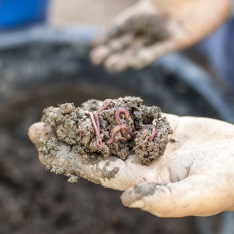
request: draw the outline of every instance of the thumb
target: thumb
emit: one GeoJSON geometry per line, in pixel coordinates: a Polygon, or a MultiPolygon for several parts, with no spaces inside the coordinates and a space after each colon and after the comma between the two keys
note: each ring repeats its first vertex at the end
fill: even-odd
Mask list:
{"type": "Polygon", "coordinates": [[[123,205],[132,208],[139,208],[160,217],[173,217],[196,216],[206,216],[215,214],[225,210],[228,207],[227,200],[228,195],[223,188],[222,184],[212,177],[200,175],[193,175],[179,182],[162,185],[155,183],[150,183],[144,182],[136,185],[128,189],[122,194],[121,198],[123,205]]]}

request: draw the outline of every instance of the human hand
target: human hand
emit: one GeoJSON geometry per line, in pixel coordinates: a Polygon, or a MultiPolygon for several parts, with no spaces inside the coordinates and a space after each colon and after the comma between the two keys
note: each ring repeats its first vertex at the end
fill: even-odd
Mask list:
{"type": "Polygon", "coordinates": [[[230,0],[199,0],[195,1],[181,0],[170,0],[166,1],[156,0],[143,0],[126,10],[117,17],[106,33],[102,34],[94,43],[94,47],[90,55],[92,62],[97,65],[103,64],[109,72],[119,72],[129,67],[135,69],[139,69],[153,62],[165,54],[187,47],[193,44],[203,38],[211,32],[227,18],[230,8],[230,0]],[[212,5],[212,12],[210,9],[212,5]]]}
{"type": "Polygon", "coordinates": [[[157,216],[164,217],[203,216],[212,215],[224,211],[234,211],[234,185],[233,181],[234,175],[234,125],[216,120],[204,118],[186,117],[180,117],[173,115],[166,115],[167,118],[173,130],[173,134],[171,135],[164,155],[155,160],[148,166],[138,164],[136,155],[130,155],[125,162],[120,159],[115,157],[110,157],[105,160],[97,158],[95,162],[90,163],[84,160],[66,145],[61,143],[58,149],[51,154],[43,154],[41,150],[43,139],[47,140],[53,139],[54,134],[51,128],[43,123],[37,123],[31,126],[29,130],[29,137],[38,149],[40,161],[49,169],[58,174],[62,174],[69,176],[73,179],[77,176],[80,176],[91,181],[116,190],[125,190],[121,198],[124,205],[133,208],[140,208],[157,216]]]}

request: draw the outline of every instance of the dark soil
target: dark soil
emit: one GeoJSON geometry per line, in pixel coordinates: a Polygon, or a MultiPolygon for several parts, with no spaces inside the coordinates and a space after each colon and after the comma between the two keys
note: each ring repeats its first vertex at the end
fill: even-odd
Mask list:
{"type": "Polygon", "coordinates": [[[156,158],[163,155],[168,141],[168,134],[172,133],[168,122],[165,117],[162,117],[160,109],[156,106],[148,107],[142,104],[143,101],[139,98],[133,97],[124,97],[126,98],[108,99],[103,102],[96,100],[90,100],[82,104],[82,107],[76,108],[73,103],[62,104],[57,107],[48,107],[43,112],[42,121],[53,127],[56,133],[57,141],[52,141],[53,145],[50,144],[46,149],[46,145],[42,147],[46,150],[56,148],[56,144],[64,143],[71,146],[71,150],[85,158],[89,158],[95,155],[95,161],[98,156],[108,157],[115,156],[125,160],[129,155],[130,151],[134,151],[138,157],[141,164],[148,164],[156,158]]]}

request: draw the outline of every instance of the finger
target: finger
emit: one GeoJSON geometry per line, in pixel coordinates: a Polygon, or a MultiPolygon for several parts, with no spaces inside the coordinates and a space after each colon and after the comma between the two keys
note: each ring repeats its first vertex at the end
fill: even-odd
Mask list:
{"type": "Polygon", "coordinates": [[[128,68],[128,60],[132,53],[132,49],[126,49],[126,50],[119,53],[115,53],[115,54],[109,56],[104,63],[104,66],[106,70],[110,73],[118,73],[128,68]]]}
{"type": "Polygon", "coordinates": [[[178,124],[178,122],[180,118],[179,116],[173,114],[163,113],[162,112],[162,116],[167,118],[168,121],[173,132],[174,132],[178,124]]]}
{"type": "Polygon", "coordinates": [[[133,37],[132,35],[127,45],[126,43],[124,47],[122,47],[122,51],[113,54],[108,57],[104,63],[105,68],[108,72],[113,73],[121,72],[122,71],[129,67],[129,60],[131,60],[137,52],[137,51],[141,50],[144,44],[143,39],[139,38],[135,38],[133,41],[133,37]],[[128,49],[127,47],[128,45],[128,49]]]}
{"type": "Polygon", "coordinates": [[[108,71],[110,73],[118,73],[126,69],[127,68],[127,64],[126,57],[124,57],[123,53],[117,53],[112,55],[105,61],[104,66],[107,72],[108,71]]]}
{"type": "Polygon", "coordinates": [[[144,43],[145,45],[145,39],[143,38],[137,38],[131,43],[130,47],[121,53],[111,55],[109,52],[109,56],[106,56],[106,60],[104,64],[107,71],[112,72],[119,72],[129,67],[136,69],[140,69],[149,64],[153,62],[165,53],[168,53],[172,48],[168,47],[170,46],[169,42],[168,44],[164,42],[162,46],[159,46],[163,43],[159,43],[156,45],[148,47],[145,48],[144,43]]]}
{"type": "Polygon", "coordinates": [[[92,45],[94,47],[105,44],[109,41],[115,38],[121,37],[123,34],[127,34],[125,33],[131,31],[127,29],[130,27],[125,23],[125,17],[119,16],[121,17],[116,18],[115,22],[110,26],[103,32],[102,32],[100,36],[99,36],[93,40],[92,45]]]}
{"type": "Polygon", "coordinates": [[[228,195],[228,191],[225,191],[220,183],[212,177],[195,175],[176,183],[170,183],[166,185],[159,185],[155,183],[147,183],[145,182],[135,186],[125,191],[121,197],[123,204],[131,208],[139,208],[160,217],[181,217],[194,215],[195,216],[206,216],[215,214],[223,211],[227,208],[226,199],[228,195]]]}
{"type": "Polygon", "coordinates": [[[170,52],[172,52],[175,50],[176,46],[176,44],[172,41],[168,40],[168,41],[161,42],[149,47],[147,47],[139,51],[130,61],[129,59],[129,66],[132,68],[136,69],[140,69],[152,63],[158,59],[162,56],[170,52]]]}
{"type": "Polygon", "coordinates": [[[101,35],[97,36],[92,42],[91,45],[94,47],[96,47],[100,45],[106,44],[106,42],[113,38],[118,36],[120,35],[122,30],[121,29],[121,25],[115,24],[114,22],[114,24],[110,26],[105,30],[102,33],[101,31],[101,35]]]}
{"type": "MultiPolygon", "coordinates": [[[[136,5],[129,8],[128,8],[116,17],[114,21],[110,27],[102,33],[102,35],[96,38],[92,43],[92,45],[96,47],[97,46],[101,45],[106,44],[106,42],[113,38],[120,36],[123,32],[130,31],[128,30],[127,30],[129,26],[124,23],[133,15],[135,15],[135,12],[138,12],[138,10],[142,10],[142,8],[145,8],[147,4],[136,4],[136,5]]],[[[153,10],[151,9],[150,9],[151,11],[153,10]]]]}
{"type": "Polygon", "coordinates": [[[69,182],[75,182],[80,176],[92,182],[100,184],[106,187],[118,190],[124,190],[139,182],[146,180],[155,181],[155,173],[153,173],[150,167],[139,164],[135,155],[130,155],[126,161],[124,161],[116,157],[109,157],[104,160],[101,158],[97,158],[91,157],[87,159],[78,154],[69,146],[60,142],[55,148],[53,144],[50,144],[50,141],[57,141],[51,127],[42,123],[36,123],[29,128],[29,136],[32,142],[35,143],[39,153],[39,158],[42,163],[49,170],[57,174],[62,174],[69,177],[69,182]]]}
{"type": "Polygon", "coordinates": [[[131,43],[133,37],[134,36],[130,34],[126,34],[113,39],[112,39],[105,43],[105,45],[101,45],[93,49],[90,54],[90,58],[92,62],[96,65],[99,65],[105,61],[108,56],[114,53],[121,51],[125,48],[131,43]]]}
{"type": "Polygon", "coordinates": [[[100,45],[102,46],[99,46],[93,49],[90,53],[90,58],[91,62],[95,65],[99,65],[108,57],[111,52],[110,48],[107,47],[109,46],[100,45]]]}

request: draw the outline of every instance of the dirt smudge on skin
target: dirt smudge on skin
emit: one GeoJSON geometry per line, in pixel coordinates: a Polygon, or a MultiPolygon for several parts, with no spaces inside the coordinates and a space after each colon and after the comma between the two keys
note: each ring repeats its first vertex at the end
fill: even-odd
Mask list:
{"type": "Polygon", "coordinates": [[[101,168],[100,170],[102,174],[102,178],[106,179],[110,179],[115,178],[115,176],[118,172],[119,171],[119,167],[114,167],[113,169],[109,170],[108,171],[108,167],[112,164],[108,161],[107,161],[104,166],[102,170],[101,168]]]}
{"type": "Polygon", "coordinates": [[[157,189],[158,184],[154,183],[147,183],[147,185],[145,186],[140,185],[136,185],[133,187],[134,191],[134,193],[140,197],[141,198],[145,196],[152,195],[154,194],[156,189],[157,189]]]}
{"type": "MultiPolygon", "coordinates": [[[[150,183],[150,182],[146,184],[140,184],[136,185],[131,189],[127,191],[123,194],[121,198],[124,205],[126,206],[130,206],[135,202],[139,200],[142,200],[143,197],[152,195],[154,194],[156,190],[160,189],[160,191],[162,190],[160,187],[160,185],[156,183],[150,183]]],[[[163,192],[165,192],[164,190],[163,192]]]]}
{"type": "Polygon", "coordinates": [[[167,25],[168,19],[169,18],[164,15],[146,14],[143,14],[139,15],[135,15],[126,20],[126,21],[123,25],[120,31],[120,34],[127,34],[130,30],[135,36],[135,38],[142,38],[144,41],[145,46],[149,46],[155,43],[155,42],[162,41],[168,38],[169,34],[168,30],[165,30],[167,25]]]}

